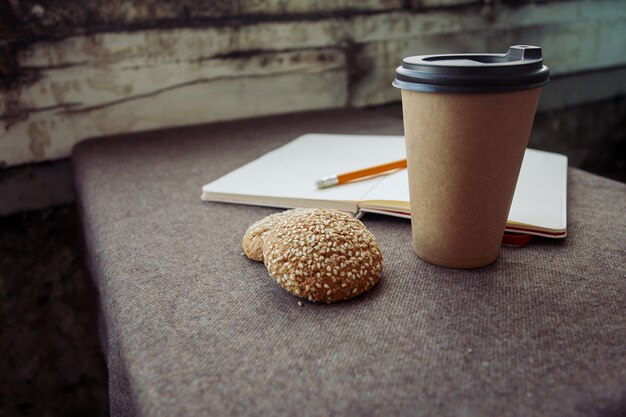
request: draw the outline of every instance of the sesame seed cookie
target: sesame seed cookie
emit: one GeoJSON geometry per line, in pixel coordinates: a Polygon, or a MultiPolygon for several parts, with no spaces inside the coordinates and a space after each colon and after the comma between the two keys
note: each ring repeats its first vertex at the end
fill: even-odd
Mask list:
{"type": "Polygon", "coordinates": [[[331,302],[350,299],[375,286],[382,275],[382,253],[374,237],[362,222],[341,211],[322,209],[310,209],[295,213],[282,221],[266,233],[263,244],[263,259],[270,275],[282,288],[300,297],[313,301],[331,302]]]}
{"type": "Polygon", "coordinates": [[[262,248],[264,235],[279,222],[295,212],[297,210],[289,210],[283,212],[272,214],[256,222],[249,227],[244,235],[242,242],[242,247],[245,255],[252,260],[262,262],[263,260],[263,253],[262,248]]]}

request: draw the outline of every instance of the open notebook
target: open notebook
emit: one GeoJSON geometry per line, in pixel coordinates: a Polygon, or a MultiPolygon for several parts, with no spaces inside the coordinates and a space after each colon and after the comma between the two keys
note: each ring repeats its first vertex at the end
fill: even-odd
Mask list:
{"type": "MultiPolygon", "coordinates": [[[[407,170],[403,169],[384,175],[321,190],[316,189],[315,180],[324,176],[346,172],[405,158],[404,138],[399,136],[340,135],[328,134],[306,134],[202,187],[202,200],[287,208],[306,207],[332,208],[356,214],[370,212],[406,218],[410,218],[410,211],[407,170]]],[[[556,238],[566,237],[566,209],[567,159],[564,155],[527,149],[521,170],[506,230],[556,238]]]]}

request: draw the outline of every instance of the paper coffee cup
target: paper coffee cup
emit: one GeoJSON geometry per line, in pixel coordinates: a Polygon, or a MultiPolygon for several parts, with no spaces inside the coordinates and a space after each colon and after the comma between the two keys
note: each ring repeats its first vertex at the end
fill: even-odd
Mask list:
{"type": "Polygon", "coordinates": [[[431,263],[454,268],[473,268],[490,264],[498,257],[505,227],[522,161],[529,137],[541,89],[548,82],[549,70],[542,62],[541,49],[533,46],[512,46],[506,54],[471,54],[418,56],[406,58],[396,72],[395,86],[402,89],[402,99],[410,194],[413,249],[419,257],[431,263]]]}

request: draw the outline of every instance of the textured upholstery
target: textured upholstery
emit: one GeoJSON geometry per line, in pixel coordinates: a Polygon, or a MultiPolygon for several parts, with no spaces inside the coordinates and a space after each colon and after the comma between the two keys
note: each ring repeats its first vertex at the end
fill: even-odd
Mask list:
{"type": "Polygon", "coordinates": [[[402,134],[401,122],[372,111],[338,111],[309,113],[160,131],[85,142],[77,147],[72,158],[92,274],[99,292],[104,344],[109,368],[111,409],[113,415],[373,416],[614,416],[626,414],[626,185],[573,169],[569,170],[568,237],[561,241],[537,239],[524,248],[504,248],[496,264],[476,270],[453,270],[427,264],[412,254],[409,221],[368,214],[363,221],[379,240],[384,257],[384,276],[378,288],[352,301],[328,305],[302,303],[270,281],[263,265],[244,258],[239,243],[249,224],[277,210],[257,207],[200,202],[200,186],[304,133],[323,132],[402,134]]]}

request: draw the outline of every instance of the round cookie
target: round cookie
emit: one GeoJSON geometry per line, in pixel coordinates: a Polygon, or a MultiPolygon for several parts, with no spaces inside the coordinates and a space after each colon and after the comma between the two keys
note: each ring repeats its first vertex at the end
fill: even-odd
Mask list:
{"type": "Polygon", "coordinates": [[[379,246],[371,232],[358,220],[341,211],[322,209],[313,209],[296,213],[283,220],[265,234],[263,246],[263,259],[270,275],[284,289],[300,297],[313,301],[331,302],[350,299],[375,286],[382,275],[382,255],[379,246]]]}
{"type": "Polygon", "coordinates": [[[303,209],[293,209],[267,216],[251,225],[247,230],[242,240],[242,248],[246,256],[252,260],[262,262],[263,260],[263,255],[262,248],[264,235],[279,222],[293,214],[305,210],[303,209]]]}

